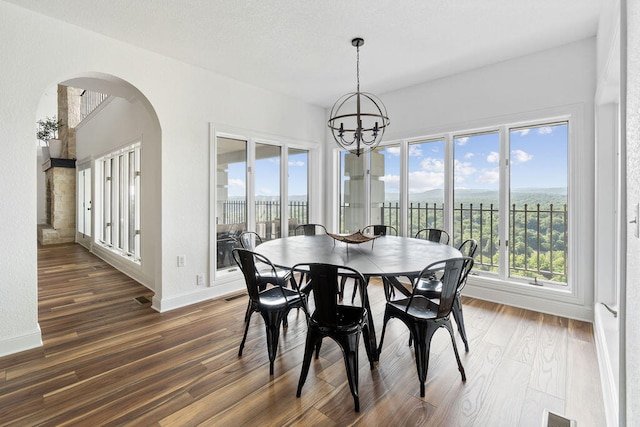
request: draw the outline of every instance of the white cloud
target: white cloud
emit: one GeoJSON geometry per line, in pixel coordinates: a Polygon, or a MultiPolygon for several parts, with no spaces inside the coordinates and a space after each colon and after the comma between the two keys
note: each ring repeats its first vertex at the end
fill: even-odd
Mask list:
{"type": "Polygon", "coordinates": [[[229,179],[228,183],[228,187],[231,189],[243,189],[245,188],[245,184],[244,180],[240,179],[229,179]]]}
{"type": "Polygon", "coordinates": [[[526,128],[528,129],[520,129],[513,132],[518,133],[522,136],[526,136],[530,131],[530,129],[526,128]]]}
{"type": "Polygon", "coordinates": [[[542,127],[538,128],[538,133],[541,134],[550,134],[553,132],[553,128],[548,126],[544,126],[546,127],[542,127]]]}
{"type": "Polygon", "coordinates": [[[461,162],[458,160],[454,160],[454,179],[456,183],[460,183],[464,182],[466,178],[476,173],[476,169],[471,162],[461,162]]]}
{"type": "Polygon", "coordinates": [[[427,171],[423,170],[409,173],[409,193],[418,193],[437,188],[440,188],[444,182],[444,172],[439,172],[427,171]]]}
{"type": "Polygon", "coordinates": [[[523,163],[527,162],[533,159],[533,155],[522,150],[515,150],[513,151],[512,152],[512,161],[514,164],[523,163]]]}
{"type": "Polygon", "coordinates": [[[409,145],[409,156],[412,157],[418,157],[422,156],[422,151],[421,146],[414,144],[413,145],[409,145]]]}
{"type": "Polygon", "coordinates": [[[464,158],[466,159],[470,159],[470,158],[474,157],[474,153],[468,152],[470,153],[465,154],[464,158]]]}
{"type": "Polygon", "coordinates": [[[295,166],[300,167],[305,165],[305,162],[303,161],[289,161],[288,164],[290,166],[295,166]]]}
{"type": "Polygon", "coordinates": [[[497,152],[491,152],[487,157],[486,161],[490,163],[495,163],[499,162],[499,153],[497,152]]]}
{"type": "Polygon", "coordinates": [[[391,147],[385,148],[385,152],[386,151],[390,154],[394,155],[395,156],[399,156],[400,154],[400,147],[398,146],[393,146],[391,147]]]}
{"type": "Polygon", "coordinates": [[[458,145],[462,146],[466,144],[468,142],[469,138],[470,137],[459,137],[461,138],[456,138],[456,141],[458,145]]]}
{"type": "Polygon", "coordinates": [[[264,187],[259,189],[258,189],[256,193],[261,196],[271,196],[277,194],[270,188],[264,187]]]}
{"type": "Polygon", "coordinates": [[[433,172],[444,173],[444,164],[443,160],[430,157],[427,157],[421,161],[421,168],[426,171],[433,172]]]}
{"type": "Polygon", "coordinates": [[[493,169],[486,169],[482,170],[480,174],[476,180],[477,183],[488,184],[493,184],[499,181],[499,171],[498,167],[493,169]]]}

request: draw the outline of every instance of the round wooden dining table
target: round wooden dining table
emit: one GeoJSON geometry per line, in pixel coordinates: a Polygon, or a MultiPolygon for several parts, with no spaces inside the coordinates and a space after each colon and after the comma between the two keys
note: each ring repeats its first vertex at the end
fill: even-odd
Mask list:
{"type": "MultiPolygon", "coordinates": [[[[348,266],[357,270],[367,278],[378,276],[405,293],[405,288],[397,280],[398,276],[414,277],[428,265],[434,262],[463,256],[455,247],[420,239],[386,235],[358,244],[348,243],[337,240],[325,234],[311,236],[294,236],[267,241],[254,248],[255,252],[265,256],[277,267],[288,268],[301,263],[322,263],[348,266]]],[[[369,301],[364,301],[370,317],[372,349],[376,349],[374,359],[378,361],[377,342],[369,301]]]]}
{"type": "Polygon", "coordinates": [[[257,246],[254,251],[265,256],[276,266],[284,268],[289,268],[299,263],[323,263],[348,266],[361,272],[365,277],[380,276],[399,276],[416,275],[425,267],[433,262],[462,256],[460,252],[454,247],[421,239],[386,235],[358,244],[347,243],[337,240],[325,234],[310,236],[294,236],[267,241],[257,246]]]}

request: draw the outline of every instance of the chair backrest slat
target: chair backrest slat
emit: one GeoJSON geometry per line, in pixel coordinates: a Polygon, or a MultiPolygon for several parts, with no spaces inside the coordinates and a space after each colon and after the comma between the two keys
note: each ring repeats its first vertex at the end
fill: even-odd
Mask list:
{"type": "Polygon", "coordinates": [[[431,264],[424,268],[417,278],[414,284],[410,302],[407,306],[407,311],[413,301],[419,280],[430,280],[434,271],[440,269],[444,266],[444,272],[441,280],[442,284],[442,288],[439,300],[438,317],[445,317],[449,315],[452,309],[458,288],[462,283],[461,281],[464,275],[468,274],[472,267],[474,262],[472,258],[468,257],[460,257],[439,261],[431,264]]]}
{"type": "Polygon", "coordinates": [[[449,234],[445,231],[440,229],[432,228],[420,229],[415,235],[415,238],[422,238],[430,241],[439,243],[448,244],[450,239],[449,234]]]}
{"type": "Polygon", "coordinates": [[[311,287],[315,308],[312,319],[311,320],[322,327],[328,327],[335,328],[338,324],[338,313],[340,281],[341,276],[346,275],[354,279],[355,283],[359,292],[361,307],[367,299],[366,283],[363,275],[353,268],[329,264],[315,263],[304,263],[293,266],[292,271],[308,271],[308,282],[311,287]]]}

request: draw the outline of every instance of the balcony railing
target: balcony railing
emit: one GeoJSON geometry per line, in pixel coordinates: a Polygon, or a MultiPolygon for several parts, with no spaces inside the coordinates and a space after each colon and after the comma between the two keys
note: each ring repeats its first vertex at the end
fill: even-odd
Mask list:
{"type": "MultiPolygon", "coordinates": [[[[538,279],[562,283],[566,283],[567,267],[567,204],[558,207],[551,204],[547,206],[525,204],[520,206],[513,204],[509,212],[510,217],[509,242],[509,263],[510,275],[534,278],[533,283],[538,283],[538,279]]],[[[493,272],[498,272],[499,241],[498,237],[499,225],[499,209],[493,204],[460,204],[453,209],[453,226],[452,245],[457,246],[464,240],[472,238],[478,241],[478,250],[476,254],[476,269],[493,272]]],[[[410,203],[408,207],[408,235],[413,236],[419,230],[425,228],[444,228],[444,205],[435,203],[410,203]]],[[[223,204],[222,224],[246,223],[246,201],[228,201],[223,204]]],[[[256,201],[256,222],[267,224],[280,219],[280,203],[275,201],[256,201]]],[[[399,228],[400,218],[400,203],[385,203],[380,206],[380,214],[384,224],[399,228]]],[[[308,210],[306,202],[293,202],[288,203],[290,222],[299,224],[308,222],[308,210]]],[[[340,212],[342,218],[347,207],[341,205],[340,212]]],[[[272,233],[266,233],[265,239],[273,238],[272,233]]]]}
{"type": "MultiPolygon", "coordinates": [[[[547,206],[525,204],[521,206],[513,204],[510,210],[509,249],[509,261],[510,275],[534,278],[533,283],[538,284],[538,279],[562,283],[566,283],[567,267],[567,207],[565,203],[559,208],[551,204],[547,206]]],[[[493,272],[498,272],[499,226],[499,209],[492,204],[487,205],[481,204],[462,204],[454,206],[452,244],[456,246],[466,239],[472,238],[478,241],[478,248],[475,268],[493,272]]],[[[436,203],[410,203],[408,207],[408,235],[413,236],[419,230],[425,228],[444,228],[444,205],[436,203]]],[[[385,203],[380,206],[380,213],[384,224],[399,228],[400,203],[385,203]]],[[[344,212],[345,206],[341,206],[341,216],[344,212]]]]}

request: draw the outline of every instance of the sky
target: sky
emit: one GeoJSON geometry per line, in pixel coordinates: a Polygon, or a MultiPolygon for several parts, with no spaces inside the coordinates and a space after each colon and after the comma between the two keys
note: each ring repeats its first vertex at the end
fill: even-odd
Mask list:
{"type": "MultiPolygon", "coordinates": [[[[255,163],[255,186],[256,196],[278,196],[280,193],[279,178],[280,172],[280,157],[271,157],[264,159],[257,159],[255,163]]],[[[296,150],[301,152],[294,154],[291,151],[288,157],[288,168],[289,180],[288,184],[290,196],[298,196],[307,194],[308,182],[307,176],[308,166],[308,151],[296,150]]],[[[246,162],[228,164],[228,197],[241,197],[245,195],[246,191],[246,162]]]]}
{"type": "MultiPolygon", "coordinates": [[[[554,188],[567,186],[567,157],[568,125],[565,123],[556,125],[510,130],[510,162],[511,168],[510,183],[511,189],[532,188],[554,188]]],[[[454,138],[454,184],[456,189],[480,189],[497,190],[499,183],[499,171],[500,157],[499,134],[495,132],[454,138]]],[[[445,155],[444,139],[418,143],[410,144],[408,164],[409,172],[408,183],[409,193],[419,193],[430,190],[444,188],[445,155]]],[[[385,158],[384,182],[386,193],[399,193],[400,171],[400,146],[384,147],[380,152],[385,158]]]]}

